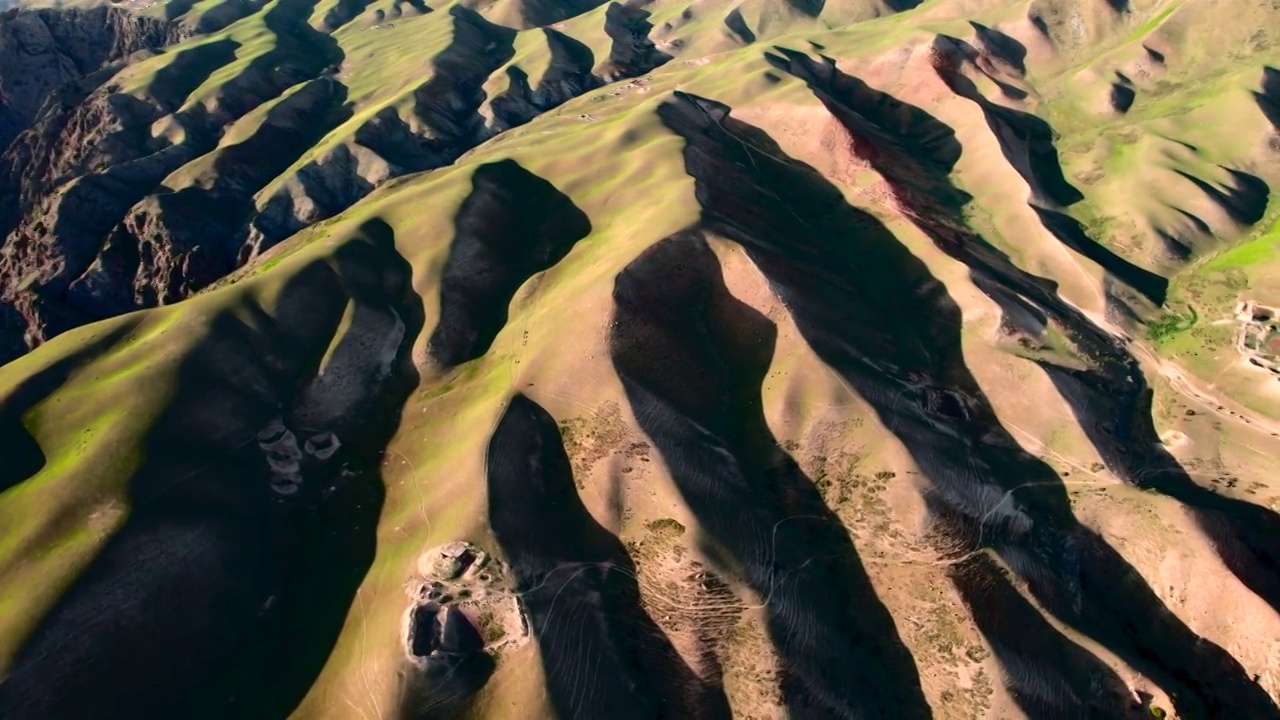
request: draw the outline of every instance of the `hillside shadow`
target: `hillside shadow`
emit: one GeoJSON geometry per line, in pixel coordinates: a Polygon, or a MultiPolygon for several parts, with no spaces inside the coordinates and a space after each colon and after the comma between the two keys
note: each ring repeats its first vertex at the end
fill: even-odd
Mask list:
{"type": "Polygon", "coordinates": [[[147,91],[151,97],[163,104],[164,110],[175,112],[191,94],[211,77],[214,72],[234,61],[240,43],[229,37],[183,49],[175,49],[165,52],[173,56],[172,61],[156,71],[147,91]]]}
{"type": "Polygon", "coordinates": [[[1211,541],[1222,563],[1249,589],[1280,613],[1280,515],[1265,507],[1214,492],[1196,483],[1164,446],[1152,419],[1154,394],[1134,360],[1131,365],[1112,363],[1093,373],[1052,366],[1045,369],[1108,468],[1132,485],[1157,491],[1184,504],[1211,541]]]}
{"type": "Polygon", "coordinates": [[[1280,69],[1266,65],[1263,69],[1263,75],[1260,91],[1254,91],[1253,96],[1260,109],[1275,128],[1280,131],[1280,69]]]}
{"type": "Polygon", "coordinates": [[[479,166],[472,177],[472,189],[454,218],[455,234],[440,278],[440,318],[428,341],[428,353],[442,367],[452,367],[484,355],[506,322],[509,306],[517,290],[530,278],[561,261],[576,243],[591,233],[590,219],[565,195],[548,182],[526,170],[511,159],[479,166]]]}
{"type": "MultiPolygon", "coordinates": [[[[1275,705],[1225,650],[1191,632],[1153,593],[1133,567],[1089,529],[1077,523],[1061,481],[1052,468],[1024,451],[1002,424],[963,360],[960,309],[941,284],[877,219],[848,205],[839,191],[808,166],[787,157],[763,131],[731,118],[724,106],[683,94],[658,110],[666,126],[686,139],[686,169],[695,180],[705,228],[741,244],[789,311],[809,346],[877,412],[931,482],[930,495],[951,508],[961,523],[947,542],[974,548],[990,548],[1021,578],[1041,606],[1171,691],[1184,715],[1277,717],[1275,705]],[[1126,603],[1113,603],[1119,587],[1126,603]]],[[[950,235],[926,225],[922,228],[959,259],[988,260],[983,242],[952,227],[950,235]]],[[[1037,671],[1055,675],[1054,658],[1044,658],[1037,671]]],[[[1044,293],[1043,287],[1026,282],[1027,292],[1044,293]]]]}
{"type": "Polygon", "coordinates": [[[1105,662],[1065,637],[1017,590],[1004,568],[987,555],[979,554],[949,566],[947,574],[1005,672],[1005,683],[1018,706],[1031,718],[1061,717],[1067,708],[1080,717],[1149,717],[1139,708],[1133,708],[1127,684],[1105,662]],[[1044,673],[1039,670],[1049,658],[1053,661],[1053,673],[1044,673]]]}
{"type": "Polygon", "coordinates": [[[744,44],[749,44],[755,42],[757,36],[751,29],[743,15],[740,8],[735,8],[725,16],[723,23],[733,36],[740,40],[744,44]]]}
{"type": "MultiPolygon", "coordinates": [[[[920,110],[870,89],[859,80],[824,65],[826,77],[804,67],[818,64],[794,53],[790,66],[800,68],[817,96],[853,137],[857,154],[867,159],[888,181],[905,212],[944,252],[968,266],[975,284],[1001,307],[1007,319],[1023,315],[1052,318],[1093,366],[1084,371],[1044,361],[1038,362],[1073,410],[1075,417],[1110,469],[1139,487],[1152,487],[1187,504],[1214,542],[1221,559],[1245,585],[1280,610],[1280,519],[1274,512],[1245,502],[1220,496],[1196,485],[1162,446],[1152,420],[1152,392],[1138,363],[1121,340],[1101,330],[1079,310],[1060,299],[1052,282],[1026,273],[979,236],[965,229],[960,209],[947,206],[945,199],[959,196],[948,176],[951,165],[944,162],[921,164],[906,150],[918,146],[908,141],[914,136],[953,137],[949,127],[920,110]],[[896,129],[900,117],[918,117],[914,135],[896,129]]],[[[1208,229],[1202,220],[1183,212],[1196,227],[1208,229]]],[[[1249,181],[1232,175],[1245,187],[1249,181]]]]}
{"type": "Polygon", "coordinates": [[[558,23],[586,13],[602,5],[610,0],[520,0],[519,5],[520,15],[526,26],[539,28],[558,23]]]}
{"type": "Polygon", "coordinates": [[[541,28],[551,58],[535,89],[530,87],[528,74],[517,65],[507,66],[508,86],[506,91],[494,97],[490,104],[495,120],[489,127],[495,132],[503,132],[526,123],[545,112],[555,108],[569,100],[603,84],[592,72],[595,63],[594,54],[590,47],[566,34],[547,28],[541,28]]]}
{"type": "Polygon", "coordinates": [[[607,63],[601,74],[604,82],[612,82],[620,78],[640,76],[672,60],[672,56],[657,49],[650,36],[654,26],[649,20],[653,13],[643,8],[643,2],[613,2],[606,8],[604,29],[611,41],[607,63]]]}
{"type": "MultiPolygon", "coordinates": [[[[91,362],[120,342],[136,327],[136,323],[121,323],[98,336],[85,342],[80,347],[23,380],[0,401],[0,445],[3,449],[0,465],[0,495],[35,475],[45,466],[47,459],[37,442],[24,425],[24,415],[66,383],[79,369],[91,362]]],[[[20,372],[9,367],[5,372],[20,372]]]]}
{"type": "Polygon", "coordinates": [[[1097,263],[1110,275],[1142,294],[1157,306],[1163,304],[1168,288],[1168,281],[1160,275],[1132,263],[1089,236],[1083,225],[1066,213],[1066,209],[1084,200],[1083,194],[1066,179],[1055,144],[1055,134],[1049,124],[1035,115],[996,104],[987,99],[961,69],[965,63],[976,63],[981,54],[972,46],[959,38],[939,35],[934,42],[931,60],[935,71],[951,90],[979,107],[1005,158],[1024,180],[1032,191],[1027,203],[1036,213],[1044,227],[1065,246],[1097,263]]]}
{"type": "Polygon", "coordinates": [[[722,686],[698,678],[642,606],[635,565],[619,539],[597,523],[580,500],[557,423],[544,409],[522,394],[514,395],[489,441],[486,457],[490,527],[510,564],[528,621],[529,631],[538,644],[551,704],[559,717],[660,718],[705,718],[726,720],[731,717],[722,686]]]}
{"type": "MultiPolygon", "coordinates": [[[[254,195],[282,173],[327,133],[352,115],[345,85],[332,78],[320,79],[326,69],[342,62],[344,54],[337,41],[307,24],[316,0],[281,0],[262,15],[262,22],[275,39],[269,50],[251,59],[243,71],[221,83],[210,103],[173,115],[185,131],[183,142],[128,165],[130,172],[92,174],[73,184],[62,200],[54,231],[63,246],[93,248],[69,264],[64,286],[66,302],[98,318],[181,300],[223,278],[247,259],[240,251],[255,209],[254,195]],[[278,100],[252,134],[236,143],[219,146],[219,139],[232,124],[266,103],[278,100]],[[193,184],[174,190],[159,184],[172,172],[192,161],[204,172],[193,184]]],[[[238,46],[229,39],[178,52],[171,63],[159,72],[151,90],[159,105],[172,112],[233,56],[238,46]]],[[[148,135],[133,138],[132,145],[145,145],[148,135]]]]}
{"type": "Polygon", "coordinates": [[[698,231],[691,231],[663,240],[643,253],[617,276],[614,291],[615,313],[609,352],[639,424],[661,452],[676,484],[712,542],[724,549],[766,606],[769,633],[782,663],[782,695],[792,717],[929,717],[912,657],[899,639],[891,616],[877,597],[844,527],[794,460],[778,446],[765,421],[760,390],[774,355],[776,328],[765,316],[734,298],[725,286],[718,261],[698,231]]]}
{"type": "Polygon", "coordinates": [[[406,164],[394,150],[389,154],[372,145],[371,149],[387,158],[394,158],[409,171],[416,172],[448,164],[485,138],[484,119],[479,112],[486,96],[483,86],[487,79],[513,57],[516,31],[490,22],[474,10],[455,5],[449,9],[454,32],[450,44],[432,59],[432,76],[414,90],[414,115],[432,130],[431,136],[414,136],[414,161],[406,164]]]}
{"type": "Polygon", "coordinates": [[[1023,77],[1026,73],[1026,67],[1025,60],[1027,53],[1026,47],[1017,39],[997,29],[970,20],[969,24],[973,29],[977,38],[989,55],[999,59],[1010,67],[1018,75],[1023,77]]]}
{"type": "Polygon", "coordinates": [[[252,304],[210,318],[207,335],[186,354],[177,371],[175,393],[143,443],[147,455],[129,484],[129,518],[47,615],[21,651],[0,691],[0,716],[14,720],[73,717],[130,720],[142,717],[285,718],[310,688],[336,642],[355,593],[374,556],[377,524],[384,492],[377,458],[399,422],[399,409],[417,383],[408,352],[422,325],[422,302],[412,291],[410,267],[394,248],[391,227],[372,220],[328,262],[317,260],[285,280],[272,309],[252,304]],[[359,392],[341,396],[324,390],[334,375],[350,378],[359,392]],[[394,350],[394,357],[371,357],[362,344],[375,337],[394,350]],[[342,341],[330,347],[350,302],[356,309],[342,341]],[[281,483],[281,472],[295,480],[281,483]]]}
{"type": "Polygon", "coordinates": [[[1221,186],[1210,183],[1180,169],[1175,169],[1174,172],[1194,185],[1226,212],[1233,221],[1242,225],[1251,225],[1263,219],[1269,202],[1270,188],[1263,179],[1244,171],[1218,166],[1231,177],[1230,185],[1221,186]]]}

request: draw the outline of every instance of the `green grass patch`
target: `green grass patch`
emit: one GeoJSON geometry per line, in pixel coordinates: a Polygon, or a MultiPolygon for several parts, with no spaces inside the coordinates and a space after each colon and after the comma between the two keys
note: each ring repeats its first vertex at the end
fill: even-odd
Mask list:
{"type": "Polygon", "coordinates": [[[1154,342],[1160,344],[1194,327],[1199,319],[1199,315],[1193,306],[1189,306],[1186,314],[1167,312],[1162,316],[1148,325],[1147,330],[1147,337],[1154,342]]]}
{"type": "Polygon", "coordinates": [[[1280,241],[1280,220],[1278,220],[1260,237],[1246,242],[1215,257],[1204,265],[1205,270],[1222,270],[1234,268],[1244,268],[1280,257],[1278,245],[1280,241]]]}

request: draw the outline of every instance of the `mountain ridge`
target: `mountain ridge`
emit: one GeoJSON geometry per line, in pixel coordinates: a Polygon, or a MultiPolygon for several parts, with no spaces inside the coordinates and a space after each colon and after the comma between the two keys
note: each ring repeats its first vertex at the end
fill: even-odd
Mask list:
{"type": "Polygon", "coordinates": [[[0,36],[28,17],[111,17],[104,51],[50,88],[2,156],[0,189],[10,209],[0,250],[1,367],[0,559],[0,715],[7,717],[596,717],[958,717],[1280,717],[1280,489],[1270,480],[1277,435],[1276,375],[1262,365],[1280,299],[1276,47],[1264,31],[1280,11],[1268,4],[1185,2],[792,2],[446,3],[209,0],[147,7],[9,11],[0,36]]]}

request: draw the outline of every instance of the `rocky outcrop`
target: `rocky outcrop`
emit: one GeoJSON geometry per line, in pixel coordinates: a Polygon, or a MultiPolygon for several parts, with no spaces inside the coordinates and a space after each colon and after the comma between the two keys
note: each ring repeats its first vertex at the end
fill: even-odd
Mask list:
{"type": "Polygon", "coordinates": [[[136,15],[124,10],[102,6],[89,9],[69,9],[9,10],[0,15],[0,147],[5,147],[33,121],[49,96],[67,82],[92,74],[107,65],[140,50],[158,48],[184,39],[188,31],[164,21],[136,15]]]}
{"type": "MultiPolygon", "coordinates": [[[[345,87],[330,78],[317,79],[341,57],[333,40],[306,25],[314,4],[309,0],[282,0],[264,13],[265,26],[276,34],[276,42],[201,102],[189,103],[190,94],[237,57],[238,43],[228,38],[176,51],[173,59],[155,72],[144,93],[128,94],[109,81],[118,68],[113,64],[62,85],[31,124],[0,158],[0,231],[7,236],[0,250],[1,305],[0,330],[6,350],[0,361],[82,322],[184,297],[235,268],[254,194],[290,165],[331,126],[324,123],[345,100],[345,87]],[[218,149],[218,141],[227,128],[260,106],[284,95],[245,139],[218,149]],[[199,158],[186,185],[163,187],[172,172],[199,158]]],[[[187,32],[173,24],[158,23],[177,39],[187,32]]],[[[100,55],[121,52],[118,40],[100,55]]]]}
{"type": "Polygon", "coordinates": [[[126,263],[101,258],[70,288],[72,301],[87,310],[99,304],[112,305],[131,296],[136,306],[170,303],[183,298],[224,276],[238,265],[241,234],[253,211],[252,196],[291,164],[342,117],[346,88],[333,80],[323,79],[310,82],[272,106],[259,128],[242,142],[221,147],[204,159],[207,174],[194,183],[175,191],[151,195],[133,207],[111,233],[105,256],[115,247],[128,248],[116,255],[137,260],[131,273],[126,263]]]}
{"type": "MultiPolygon", "coordinates": [[[[551,60],[535,86],[522,68],[511,65],[516,31],[490,22],[476,11],[462,6],[449,8],[452,42],[432,60],[430,76],[413,91],[411,114],[388,105],[362,124],[349,139],[336,142],[299,165],[303,153],[349,115],[343,86],[335,77],[342,55],[334,38],[311,26],[315,0],[280,0],[265,7],[247,0],[229,4],[228,18],[256,10],[276,39],[230,76],[193,100],[192,94],[246,52],[230,37],[180,50],[153,75],[143,92],[128,94],[108,82],[119,66],[109,65],[61,88],[0,160],[0,232],[7,238],[0,252],[0,279],[8,279],[0,296],[3,361],[44,340],[87,321],[181,299],[219,279],[294,233],[343,211],[393,177],[443,167],[486,140],[618,78],[639,76],[671,59],[647,37],[652,27],[642,3],[612,4],[604,14],[604,30],[613,44],[601,67],[589,46],[556,30],[542,28],[551,60]],[[257,127],[236,131],[247,138],[219,146],[226,130],[261,107],[279,99],[257,127]],[[489,77],[506,66],[509,88],[486,105],[489,77]]],[[[207,24],[188,2],[168,7],[171,24],[150,20],[176,37],[207,24]]],[[[322,28],[331,31],[367,12],[368,5],[353,0],[330,7],[322,28]]],[[[130,34],[92,56],[63,62],[77,71],[129,49],[130,34]]],[[[396,1],[381,16],[431,10],[418,0],[396,1]]]]}
{"type": "Polygon", "coordinates": [[[249,259],[304,227],[341,212],[391,177],[442,167],[493,135],[479,111],[486,98],[483,86],[487,78],[513,57],[515,31],[487,22],[478,12],[456,5],[450,9],[453,28],[453,41],[432,61],[432,77],[413,91],[415,124],[411,126],[392,106],[383,108],[354,132],[354,147],[338,147],[303,168],[258,204],[262,215],[255,219],[239,257],[249,259]]]}
{"type": "Polygon", "coordinates": [[[183,40],[187,31],[175,25],[112,8],[100,7],[89,10],[13,10],[0,17],[0,144],[7,146],[0,157],[0,236],[7,236],[0,245],[0,363],[47,337],[92,319],[64,302],[61,294],[89,254],[96,252],[99,233],[128,206],[119,197],[136,199],[139,187],[150,187],[183,160],[170,154],[143,160],[156,149],[147,145],[146,128],[163,113],[136,98],[100,89],[121,67],[125,56],[183,40]],[[88,172],[98,173],[94,180],[83,176],[88,172]]]}
{"type": "Polygon", "coordinates": [[[286,180],[266,200],[260,200],[245,243],[239,253],[239,264],[246,264],[263,252],[296,232],[346,209],[384,182],[397,174],[398,169],[376,153],[360,145],[343,143],[318,159],[308,163],[286,180]]]}

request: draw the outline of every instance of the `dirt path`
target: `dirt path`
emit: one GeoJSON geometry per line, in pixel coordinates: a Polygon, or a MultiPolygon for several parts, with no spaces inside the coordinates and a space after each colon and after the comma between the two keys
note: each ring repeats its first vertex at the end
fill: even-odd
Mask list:
{"type": "Polygon", "coordinates": [[[1147,348],[1140,345],[1134,345],[1136,352],[1145,361],[1150,363],[1170,384],[1179,393],[1205,406],[1209,411],[1226,420],[1249,426],[1255,429],[1275,435],[1280,435],[1280,423],[1242,407],[1238,404],[1215,393],[1187,373],[1175,363],[1168,361],[1157,356],[1147,348]]]}

